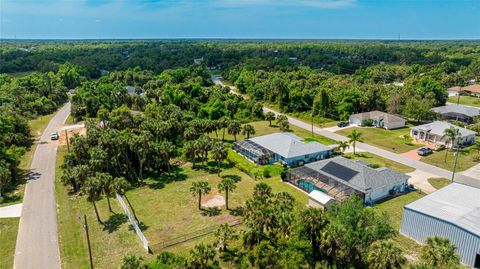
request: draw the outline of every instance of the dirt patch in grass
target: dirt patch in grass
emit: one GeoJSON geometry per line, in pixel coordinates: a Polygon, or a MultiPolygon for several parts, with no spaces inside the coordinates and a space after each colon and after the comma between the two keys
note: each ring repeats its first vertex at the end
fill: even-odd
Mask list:
{"type": "Polygon", "coordinates": [[[223,196],[216,194],[209,194],[202,199],[202,206],[207,207],[221,207],[225,205],[225,199],[223,196]]]}

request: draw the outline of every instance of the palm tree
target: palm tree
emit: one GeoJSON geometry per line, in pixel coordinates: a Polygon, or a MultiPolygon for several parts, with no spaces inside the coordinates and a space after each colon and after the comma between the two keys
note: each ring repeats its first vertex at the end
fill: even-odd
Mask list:
{"type": "Polygon", "coordinates": [[[205,195],[211,192],[211,188],[208,183],[209,182],[203,181],[195,181],[197,182],[193,182],[191,187],[190,188],[190,192],[191,192],[193,196],[198,196],[198,209],[201,210],[201,201],[202,195],[205,195]]]}
{"type": "Polygon", "coordinates": [[[192,168],[195,168],[196,159],[198,151],[196,142],[190,140],[185,143],[183,148],[185,157],[192,162],[192,168]]]}
{"type": "Polygon", "coordinates": [[[280,130],[285,131],[287,131],[289,128],[289,124],[288,117],[284,115],[278,115],[277,118],[277,123],[280,127],[280,130]]]}
{"type": "Polygon", "coordinates": [[[265,116],[265,120],[269,121],[269,126],[271,127],[273,119],[274,121],[275,119],[275,114],[272,112],[270,111],[266,113],[265,116]]]}
{"type": "Polygon", "coordinates": [[[255,130],[253,126],[249,124],[245,124],[243,127],[242,134],[247,136],[247,139],[250,138],[250,135],[254,135],[255,134],[255,130]]]}
{"type": "Polygon", "coordinates": [[[218,268],[218,262],[216,258],[216,251],[212,245],[205,245],[202,243],[195,246],[194,249],[190,250],[190,256],[188,257],[186,262],[187,268],[197,268],[201,269],[212,268],[218,268]]]}
{"type": "Polygon", "coordinates": [[[236,135],[240,134],[242,128],[240,122],[236,120],[233,120],[229,122],[227,129],[228,129],[228,133],[234,136],[234,141],[236,141],[236,135]]]}
{"type": "Polygon", "coordinates": [[[390,240],[383,240],[381,241],[377,241],[372,244],[370,248],[366,259],[369,265],[369,269],[394,269],[401,268],[405,264],[406,260],[403,255],[401,249],[397,246],[390,240]]]}
{"type": "Polygon", "coordinates": [[[227,211],[229,209],[228,205],[229,197],[228,199],[229,192],[235,190],[236,188],[236,183],[233,179],[229,178],[224,178],[219,182],[218,186],[217,186],[220,192],[223,190],[225,191],[225,195],[226,207],[227,211]]]}
{"type": "Polygon", "coordinates": [[[211,140],[208,136],[202,135],[200,138],[195,141],[195,145],[197,153],[201,159],[202,161],[202,165],[205,165],[205,162],[208,158],[208,153],[210,150],[212,145],[211,140]]]}
{"type": "Polygon", "coordinates": [[[436,236],[427,238],[426,243],[422,251],[421,257],[424,262],[432,268],[439,268],[444,269],[451,268],[455,268],[456,265],[459,265],[459,255],[455,251],[456,247],[452,244],[451,244],[449,239],[436,236]]]}
{"type": "Polygon", "coordinates": [[[341,150],[343,152],[350,147],[349,143],[346,141],[339,141],[338,144],[337,149],[341,150]]]}
{"type": "Polygon", "coordinates": [[[228,118],[224,117],[223,117],[218,120],[219,129],[220,128],[222,128],[222,141],[226,140],[225,139],[225,131],[228,126],[229,121],[228,118]]]}
{"type": "Polygon", "coordinates": [[[96,178],[100,181],[102,190],[102,193],[106,196],[107,200],[108,207],[110,212],[113,212],[111,207],[110,198],[114,196],[115,192],[113,188],[114,184],[113,183],[113,178],[110,174],[104,173],[96,173],[96,178]]]}
{"type": "Polygon", "coordinates": [[[216,244],[219,249],[220,252],[223,252],[227,250],[227,247],[228,241],[234,240],[238,238],[238,236],[234,229],[227,224],[229,223],[223,223],[225,224],[221,224],[215,232],[214,234],[216,238],[216,244]]]}
{"type": "Polygon", "coordinates": [[[444,162],[448,161],[447,160],[448,148],[448,144],[451,144],[452,149],[453,148],[455,144],[455,143],[461,136],[460,130],[459,129],[452,126],[451,127],[444,130],[444,134],[442,137],[443,140],[445,137],[445,153],[446,151],[445,156],[444,162]]]}
{"type": "Polygon", "coordinates": [[[217,162],[217,175],[220,176],[220,166],[221,162],[227,158],[228,154],[228,149],[223,142],[218,141],[213,144],[211,152],[212,154],[213,159],[217,162]]]}
{"type": "Polygon", "coordinates": [[[95,202],[101,199],[102,193],[102,182],[96,177],[88,177],[83,187],[83,191],[87,196],[87,201],[92,203],[92,204],[94,208],[97,220],[99,223],[103,223],[100,218],[98,210],[95,202]]]}
{"type": "Polygon", "coordinates": [[[353,153],[355,156],[356,152],[356,142],[360,142],[362,141],[361,139],[362,133],[358,132],[357,130],[353,130],[351,134],[347,136],[349,139],[348,143],[352,144],[353,148],[353,153]]]}

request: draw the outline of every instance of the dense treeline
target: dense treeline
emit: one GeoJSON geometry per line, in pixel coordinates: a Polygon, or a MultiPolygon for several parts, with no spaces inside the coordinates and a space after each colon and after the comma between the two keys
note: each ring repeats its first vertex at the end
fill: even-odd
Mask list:
{"type": "MultiPolygon", "coordinates": [[[[193,248],[188,256],[182,256],[167,252],[160,253],[155,260],[145,264],[142,259],[135,256],[125,256],[121,269],[187,268],[300,268],[371,268],[394,269],[407,267],[406,260],[401,249],[393,240],[396,232],[385,215],[369,207],[364,207],[362,200],[354,196],[341,203],[330,206],[326,211],[316,208],[297,209],[294,205],[294,198],[288,193],[273,193],[271,187],[263,182],[255,186],[252,197],[247,201],[243,209],[244,221],[246,228],[239,231],[225,224],[221,225],[215,233],[215,244],[199,244],[193,248]]],[[[435,237],[428,239],[418,263],[411,264],[408,268],[439,269],[457,269],[462,268],[459,262],[459,255],[454,253],[455,247],[446,239],[435,237]]]]}
{"type": "Polygon", "coordinates": [[[15,77],[4,74],[0,74],[0,178],[0,197],[6,189],[12,188],[19,181],[20,173],[18,167],[21,157],[24,153],[32,144],[32,140],[27,120],[31,119],[54,112],[57,108],[67,101],[67,86],[74,87],[80,83],[80,76],[73,65],[67,64],[59,66],[56,72],[41,73],[37,72],[21,77],[15,77]]]}

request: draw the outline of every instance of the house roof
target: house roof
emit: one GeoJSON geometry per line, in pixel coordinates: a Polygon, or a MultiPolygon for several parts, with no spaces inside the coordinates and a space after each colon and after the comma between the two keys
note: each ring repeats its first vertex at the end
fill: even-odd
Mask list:
{"type": "Polygon", "coordinates": [[[325,193],[317,190],[312,190],[308,195],[308,197],[322,204],[323,205],[325,205],[332,200],[334,200],[332,197],[325,193]]]}
{"type": "Polygon", "coordinates": [[[432,108],[431,111],[439,114],[452,113],[461,114],[470,117],[480,116],[480,109],[478,108],[460,105],[454,104],[448,104],[445,106],[443,106],[432,108]]]}
{"type": "Polygon", "coordinates": [[[470,85],[463,87],[456,86],[454,87],[448,88],[448,90],[455,91],[468,91],[478,93],[480,93],[480,84],[472,84],[474,85],[470,85]]]}
{"type": "Polygon", "coordinates": [[[333,158],[319,161],[307,164],[305,166],[344,184],[364,193],[369,193],[375,190],[395,184],[405,182],[411,177],[384,167],[375,169],[360,161],[354,161],[340,156],[333,158]]]}
{"type": "Polygon", "coordinates": [[[431,134],[442,136],[444,135],[444,130],[453,127],[457,129],[459,129],[461,136],[463,137],[476,134],[476,132],[451,124],[447,122],[439,121],[434,121],[434,122],[422,125],[411,127],[411,129],[416,130],[423,131],[427,131],[431,134]]]}
{"type": "Polygon", "coordinates": [[[405,122],[406,120],[398,116],[390,114],[385,112],[379,111],[372,111],[368,112],[361,113],[355,114],[351,114],[350,119],[366,120],[369,119],[378,120],[382,120],[386,123],[401,122],[405,122]]]}
{"type": "Polygon", "coordinates": [[[325,151],[331,150],[333,148],[330,146],[326,146],[317,142],[303,142],[301,138],[297,136],[290,133],[282,132],[284,133],[275,133],[267,135],[250,138],[249,140],[285,158],[290,158],[325,151]]]}
{"type": "Polygon", "coordinates": [[[436,191],[405,206],[405,208],[448,222],[449,222],[477,235],[480,236],[480,198],[480,189],[473,187],[457,183],[453,183],[436,191]]]}

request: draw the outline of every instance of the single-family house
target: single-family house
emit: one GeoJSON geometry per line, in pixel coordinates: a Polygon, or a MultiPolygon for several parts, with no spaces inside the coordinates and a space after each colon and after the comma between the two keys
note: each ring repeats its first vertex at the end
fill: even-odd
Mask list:
{"type": "Polygon", "coordinates": [[[422,141],[438,145],[442,145],[446,147],[452,147],[452,141],[449,141],[449,138],[445,136],[445,130],[452,127],[458,129],[460,133],[460,138],[453,142],[453,146],[460,145],[468,145],[474,143],[476,139],[476,132],[457,126],[447,122],[439,121],[434,121],[434,122],[422,125],[411,127],[410,135],[414,140],[418,141],[422,141]]]}
{"type": "Polygon", "coordinates": [[[477,108],[468,106],[453,104],[446,104],[448,105],[432,108],[431,111],[439,115],[440,120],[450,120],[459,121],[463,122],[468,123],[472,122],[474,118],[480,116],[480,108],[477,108]]]}
{"type": "Polygon", "coordinates": [[[372,120],[375,127],[383,128],[388,130],[393,129],[405,127],[406,121],[404,118],[384,112],[378,111],[372,111],[368,112],[360,113],[351,115],[349,119],[349,123],[355,125],[361,125],[366,120],[372,120]]]}
{"type": "MultiPolygon", "coordinates": [[[[378,168],[374,168],[363,162],[356,160],[351,160],[341,156],[310,163],[298,168],[287,170],[284,180],[309,193],[315,190],[322,192],[334,200],[341,201],[349,197],[353,194],[363,198],[365,204],[372,204],[391,195],[404,192],[409,176],[384,167],[378,168]]],[[[316,199],[318,204],[322,201],[330,202],[330,199],[316,199]]]]}
{"type": "Polygon", "coordinates": [[[258,164],[269,164],[279,162],[291,167],[302,165],[306,163],[328,158],[332,155],[333,151],[336,147],[336,145],[326,146],[317,142],[306,142],[301,138],[288,132],[283,132],[281,133],[275,133],[234,142],[233,149],[244,156],[258,164]]]}
{"type": "Polygon", "coordinates": [[[460,257],[460,261],[469,267],[480,268],[480,189],[478,188],[457,183],[453,183],[406,205],[404,208],[401,226],[400,233],[421,243],[425,243],[427,238],[434,236],[439,236],[447,238],[456,246],[456,251],[460,257]]]}
{"type": "Polygon", "coordinates": [[[448,88],[448,95],[451,96],[457,96],[462,93],[464,94],[468,94],[468,95],[480,97],[480,84],[472,84],[474,85],[470,85],[463,87],[456,86],[454,87],[448,88]]]}

